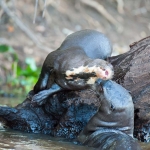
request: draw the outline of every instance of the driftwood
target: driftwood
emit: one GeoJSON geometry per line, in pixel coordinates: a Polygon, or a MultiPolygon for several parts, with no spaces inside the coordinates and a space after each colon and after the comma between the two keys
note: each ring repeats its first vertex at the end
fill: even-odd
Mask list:
{"type": "MultiPolygon", "coordinates": [[[[55,136],[59,136],[67,138],[76,138],[79,133],[87,123],[91,117],[96,112],[99,105],[99,101],[94,91],[90,90],[85,90],[81,91],[76,91],[64,92],[58,93],[49,98],[46,103],[42,106],[35,106],[31,104],[30,100],[26,97],[25,101],[14,108],[4,107],[0,107],[0,116],[7,126],[13,129],[27,131],[27,132],[42,133],[49,134],[55,136]]],[[[150,108],[149,110],[150,103],[149,99],[150,95],[150,49],[150,37],[148,37],[131,45],[130,46],[130,51],[121,55],[109,58],[109,61],[113,64],[115,73],[114,80],[125,87],[132,95],[135,108],[135,123],[134,136],[142,141],[149,141],[149,134],[150,108]]]]}

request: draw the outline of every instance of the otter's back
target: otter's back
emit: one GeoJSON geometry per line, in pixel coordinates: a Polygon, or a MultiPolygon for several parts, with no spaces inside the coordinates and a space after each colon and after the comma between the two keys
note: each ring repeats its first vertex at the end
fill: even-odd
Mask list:
{"type": "Polygon", "coordinates": [[[101,59],[105,59],[111,55],[112,51],[111,43],[110,42],[108,38],[103,34],[97,31],[93,30],[86,29],[86,30],[79,31],[72,34],[71,34],[67,37],[66,38],[62,44],[61,43],[60,49],[63,50],[73,47],[77,47],[77,46],[82,48],[85,52],[88,57],[93,59],[97,59],[97,58],[101,59]]]}

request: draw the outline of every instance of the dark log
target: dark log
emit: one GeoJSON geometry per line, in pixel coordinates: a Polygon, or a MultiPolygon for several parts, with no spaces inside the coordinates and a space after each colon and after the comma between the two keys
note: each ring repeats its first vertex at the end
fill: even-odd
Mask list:
{"type": "Polygon", "coordinates": [[[31,101],[27,98],[26,97],[25,101],[14,108],[4,107],[0,107],[0,115],[2,122],[4,122],[6,127],[10,127],[12,129],[28,132],[40,133],[49,134],[53,136],[58,136],[67,138],[71,139],[76,138],[79,133],[87,123],[92,116],[96,113],[97,109],[100,104],[99,100],[96,96],[95,92],[91,90],[82,90],[84,91],[68,92],[61,92],[50,97],[44,105],[40,106],[31,104],[31,101]]]}
{"type": "MultiPolygon", "coordinates": [[[[48,98],[46,104],[42,105],[43,106],[32,105],[30,100],[26,97],[25,101],[14,108],[4,107],[0,107],[0,116],[7,126],[13,129],[20,130],[28,132],[41,133],[49,134],[55,136],[59,136],[67,138],[76,138],[79,133],[87,123],[91,117],[95,114],[99,105],[99,100],[96,96],[95,92],[91,90],[84,90],[80,91],[61,92],[56,94],[48,98]]],[[[149,141],[149,137],[150,115],[150,103],[149,99],[150,95],[150,49],[150,37],[148,37],[129,46],[131,50],[126,53],[113,57],[109,58],[109,61],[113,64],[115,73],[114,80],[130,91],[133,98],[135,109],[135,126],[134,133],[135,137],[142,141],[149,141]]]]}
{"type": "Polygon", "coordinates": [[[150,44],[150,37],[148,37],[141,40],[130,45],[130,51],[121,55],[115,57],[111,57],[110,60],[114,67],[115,73],[114,80],[116,81],[128,90],[129,90],[132,96],[135,109],[135,125],[134,134],[139,140],[144,141],[150,141],[149,136],[150,130],[149,132],[150,122],[150,100],[149,102],[150,94],[150,44]]]}

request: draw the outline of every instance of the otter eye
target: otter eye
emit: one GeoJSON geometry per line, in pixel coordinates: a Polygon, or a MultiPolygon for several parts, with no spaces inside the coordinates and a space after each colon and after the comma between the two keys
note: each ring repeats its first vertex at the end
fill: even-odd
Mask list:
{"type": "Polygon", "coordinates": [[[105,71],[107,69],[100,67],[101,70],[105,71]]]}
{"type": "Polygon", "coordinates": [[[111,110],[114,111],[115,109],[115,107],[112,103],[111,105],[111,110]]]}

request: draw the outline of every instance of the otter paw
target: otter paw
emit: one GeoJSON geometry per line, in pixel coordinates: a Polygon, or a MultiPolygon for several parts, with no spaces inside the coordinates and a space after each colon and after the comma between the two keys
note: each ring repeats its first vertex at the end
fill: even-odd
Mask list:
{"type": "Polygon", "coordinates": [[[46,102],[47,94],[45,91],[42,91],[36,94],[32,97],[32,103],[35,103],[39,105],[42,105],[46,102]]]}

